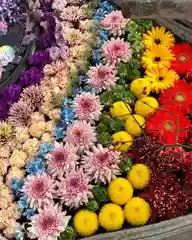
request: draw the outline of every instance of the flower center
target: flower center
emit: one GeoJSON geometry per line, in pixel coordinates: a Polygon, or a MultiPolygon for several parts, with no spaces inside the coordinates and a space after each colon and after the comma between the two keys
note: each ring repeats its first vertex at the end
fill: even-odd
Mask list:
{"type": "Polygon", "coordinates": [[[77,137],[80,138],[82,134],[80,130],[74,130],[73,134],[77,137]]]}
{"type": "Polygon", "coordinates": [[[79,183],[79,179],[75,178],[72,178],[70,181],[70,183],[71,187],[76,188],[78,187],[79,183]]]}
{"type": "Polygon", "coordinates": [[[44,231],[52,229],[55,225],[55,218],[54,218],[51,216],[48,216],[44,217],[41,223],[41,227],[43,231],[44,229],[44,231]]]}
{"type": "Polygon", "coordinates": [[[54,155],[54,158],[57,163],[60,163],[64,161],[66,157],[64,153],[62,152],[58,152],[56,151],[54,155]]]}
{"type": "Polygon", "coordinates": [[[186,99],[184,94],[182,93],[178,93],[177,95],[176,93],[175,99],[176,101],[181,102],[182,102],[186,99]]]}
{"type": "Polygon", "coordinates": [[[81,106],[82,104],[82,107],[86,109],[90,109],[91,108],[91,104],[90,100],[83,100],[81,106]]]}
{"type": "Polygon", "coordinates": [[[185,55],[181,55],[180,54],[179,59],[181,62],[185,62],[187,60],[187,56],[185,55]]]}
{"type": "Polygon", "coordinates": [[[98,78],[103,79],[104,79],[106,75],[106,71],[105,71],[101,69],[99,69],[98,74],[98,78]]]}
{"type": "Polygon", "coordinates": [[[155,44],[160,44],[161,42],[161,40],[160,39],[156,39],[154,40],[155,44]]]}
{"type": "Polygon", "coordinates": [[[168,131],[169,131],[173,130],[174,126],[174,125],[173,121],[169,120],[168,120],[164,122],[164,129],[168,131]]]}
{"type": "Polygon", "coordinates": [[[160,62],[161,60],[161,58],[159,57],[155,57],[154,60],[156,63],[160,62]]]}
{"type": "Polygon", "coordinates": [[[164,77],[159,77],[159,81],[163,81],[164,79],[164,77]]]}

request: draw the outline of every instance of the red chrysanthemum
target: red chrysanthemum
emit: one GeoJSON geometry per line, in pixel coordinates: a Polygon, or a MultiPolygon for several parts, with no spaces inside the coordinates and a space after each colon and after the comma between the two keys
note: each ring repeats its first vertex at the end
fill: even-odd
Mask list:
{"type": "Polygon", "coordinates": [[[177,104],[181,105],[182,109],[183,109],[184,113],[189,113],[191,109],[192,101],[192,84],[188,84],[185,80],[182,81],[180,80],[176,82],[174,87],[166,90],[162,93],[161,92],[160,98],[159,100],[162,105],[173,104],[177,104]]]}
{"type": "Polygon", "coordinates": [[[192,46],[191,48],[190,44],[186,43],[187,44],[176,44],[174,48],[172,48],[172,51],[175,56],[175,60],[171,62],[171,68],[175,70],[178,74],[182,75],[186,75],[188,73],[192,71],[192,46]]]}
{"type": "Polygon", "coordinates": [[[188,137],[188,133],[190,126],[190,121],[189,121],[187,116],[185,116],[180,106],[178,105],[168,105],[166,106],[161,107],[163,108],[157,110],[154,114],[150,116],[146,123],[146,131],[151,135],[156,137],[164,144],[174,144],[178,143],[183,144],[188,137]]]}

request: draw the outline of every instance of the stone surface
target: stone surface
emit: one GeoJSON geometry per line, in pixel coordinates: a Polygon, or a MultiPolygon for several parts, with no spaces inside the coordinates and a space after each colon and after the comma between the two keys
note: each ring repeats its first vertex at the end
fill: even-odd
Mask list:
{"type": "Polygon", "coordinates": [[[116,232],[111,233],[101,234],[88,238],[84,238],[83,240],[191,240],[192,238],[192,215],[188,215],[188,216],[181,217],[167,221],[162,222],[157,224],[150,225],[138,228],[133,228],[116,232]]]}

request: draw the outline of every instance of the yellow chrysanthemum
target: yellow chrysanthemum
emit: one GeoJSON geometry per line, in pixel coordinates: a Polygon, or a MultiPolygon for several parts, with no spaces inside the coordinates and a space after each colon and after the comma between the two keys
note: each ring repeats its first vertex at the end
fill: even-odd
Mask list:
{"type": "Polygon", "coordinates": [[[114,149],[121,152],[127,152],[129,150],[133,143],[133,139],[131,135],[125,131],[121,131],[114,133],[112,136],[113,143],[114,145],[114,149]]]}
{"type": "Polygon", "coordinates": [[[74,224],[74,226],[76,230],[79,234],[80,235],[84,237],[87,237],[92,235],[95,234],[98,229],[99,225],[99,223],[98,219],[97,214],[91,211],[83,209],[83,210],[78,211],[75,215],[73,220],[74,224]]]}
{"type": "Polygon", "coordinates": [[[134,226],[140,226],[145,225],[148,221],[151,215],[151,212],[149,204],[143,199],[139,197],[135,197],[131,199],[130,199],[125,206],[124,211],[127,222],[134,226]]]}
{"type": "Polygon", "coordinates": [[[145,127],[145,119],[143,117],[136,114],[132,115],[129,115],[129,116],[125,122],[125,125],[124,126],[126,131],[133,136],[136,136],[137,137],[141,135],[143,127],[144,129],[145,127]]]}
{"type": "Polygon", "coordinates": [[[123,178],[115,178],[110,184],[108,188],[108,193],[110,200],[114,203],[119,205],[123,205],[127,203],[128,200],[132,198],[133,194],[133,188],[131,184],[127,179],[123,178]]]}
{"type": "Polygon", "coordinates": [[[131,82],[130,87],[131,92],[138,98],[143,97],[149,95],[150,91],[150,81],[146,78],[138,78],[131,82]]]}
{"type": "Polygon", "coordinates": [[[142,189],[146,187],[148,184],[150,180],[150,170],[146,165],[142,164],[134,164],[131,169],[128,173],[128,180],[130,181],[134,188],[138,189],[142,189]]]}
{"type": "Polygon", "coordinates": [[[113,103],[110,109],[110,114],[111,112],[112,117],[115,117],[121,120],[126,120],[128,115],[130,115],[132,112],[132,110],[130,106],[122,101],[118,101],[114,103],[113,103]]]}
{"type": "Polygon", "coordinates": [[[121,229],[124,222],[124,213],[122,209],[119,205],[111,203],[104,205],[101,210],[99,214],[99,221],[100,225],[106,230],[109,231],[115,231],[121,229]]]}
{"type": "Polygon", "coordinates": [[[166,33],[166,31],[165,27],[161,26],[161,27],[156,26],[158,27],[152,27],[151,31],[147,31],[147,33],[144,33],[143,36],[144,43],[145,47],[150,49],[152,47],[155,45],[165,46],[166,47],[170,47],[170,48],[174,46],[175,40],[175,39],[172,33],[168,31],[166,33]]]}
{"type": "Polygon", "coordinates": [[[2,121],[0,123],[0,142],[6,141],[9,137],[11,137],[13,131],[13,127],[11,123],[10,122],[6,122],[2,121]]]}
{"type": "Polygon", "coordinates": [[[177,73],[174,70],[166,68],[162,68],[156,67],[158,68],[153,68],[146,71],[146,76],[145,76],[147,80],[149,80],[151,84],[149,86],[151,90],[152,91],[156,91],[154,92],[158,93],[161,91],[165,90],[174,86],[174,82],[179,79],[179,77],[177,73]]]}
{"type": "Polygon", "coordinates": [[[170,67],[170,61],[174,60],[174,54],[172,54],[171,50],[166,47],[162,46],[155,45],[157,46],[153,46],[151,49],[147,49],[144,53],[142,57],[142,62],[144,67],[148,69],[160,67],[160,68],[169,67],[170,67]]]}

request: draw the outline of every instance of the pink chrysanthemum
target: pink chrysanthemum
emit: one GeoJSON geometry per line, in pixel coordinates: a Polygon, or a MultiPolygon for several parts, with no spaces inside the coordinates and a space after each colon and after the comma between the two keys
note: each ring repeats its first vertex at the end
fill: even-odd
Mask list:
{"type": "Polygon", "coordinates": [[[99,143],[98,147],[93,146],[93,148],[92,152],[86,152],[87,156],[83,156],[83,163],[84,163],[83,167],[86,173],[97,183],[102,183],[106,184],[106,183],[111,181],[115,176],[120,174],[120,169],[118,165],[118,164],[120,160],[120,153],[109,148],[104,148],[99,143]]]}
{"type": "Polygon", "coordinates": [[[123,34],[123,31],[125,27],[126,23],[126,22],[122,14],[122,11],[112,11],[111,13],[107,14],[101,22],[101,27],[103,27],[105,29],[109,30],[111,34],[115,36],[119,36],[123,34]]]}
{"type": "Polygon", "coordinates": [[[126,61],[126,62],[130,60],[132,56],[132,51],[129,43],[124,41],[124,40],[119,38],[115,39],[112,38],[112,39],[105,44],[104,43],[103,50],[104,55],[106,58],[108,63],[113,65],[118,63],[121,61],[126,61]]]}
{"type": "Polygon", "coordinates": [[[76,170],[75,169],[70,172],[67,172],[65,178],[62,178],[60,183],[59,186],[58,195],[62,200],[65,205],[70,207],[71,208],[77,208],[87,202],[88,202],[88,199],[93,197],[91,190],[92,190],[92,185],[89,184],[90,180],[90,178],[84,173],[82,169],[76,170]]]}
{"type": "Polygon", "coordinates": [[[80,151],[87,150],[96,142],[96,138],[95,127],[93,127],[89,124],[91,123],[87,123],[84,121],[76,121],[73,125],[69,126],[66,133],[65,141],[69,144],[74,145],[80,151]]]}
{"type": "Polygon", "coordinates": [[[32,225],[28,228],[30,240],[31,239],[35,239],[36,238],[39,240],[55,240],[59,238],[60,233],[64,231],[68,225],[71,216],[66,216],[66,212],[62,212],[62,208],[60,206],[56,205],[55,206],[49,205],[50,206],[43,208],[45,209],[39,209],[39,214],[37,214],[31,217],[31,221],[30,225],[32,225]]]}
{"type": "Polygon", "coordinates": [[[62,143],[55,142],[55,147],[53,151],[47,155],[48,159],[47,163],[48,167],[48,171],[52,174],[53,177],[58,176],[62,176],[68,171],[74,168],[75,168],[77,160],[78,160],[78,156],[77,156],[75,147],[67,144],[66,143],[64,147],[62,143]]]}
{"type": "Polygon", "coordinates": [[[117,80],[118,80],[118,77],[116,77],[117,72],[110,66],[105,66],[99,65],[95,67],[90,67],[88,74],[89,74],[89,78],[88,82],[93,86],[96,93],[98,93],[102,91],[103,90],[110,90],[111,87],[115,85],[117,80]]]}
{"type": "Polygon", "coordinates": [[[30,206],[34,208],[43,207],[43,206],[48,204],[52,201],[53,197],[53,195],[55,192],[55,186],[56,182],[50,176],[45,173],[41,173],[43,174],[31,175],[33,176],[28,176],[26,180],[23,188],[22,191],[23,192],[28,196],[30,202],[30,206]]]}
{"type": "Polygon", "coordinates": [[[100,117],[102,108],[99,97],[92,93],[92,94],[88,92],[83,92],[75,97],[74,100],[74,109],[78,120],[93,121],[93,120],[98,121],[100,117]]]}

